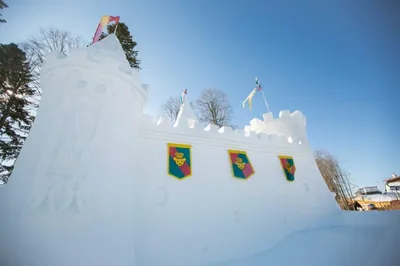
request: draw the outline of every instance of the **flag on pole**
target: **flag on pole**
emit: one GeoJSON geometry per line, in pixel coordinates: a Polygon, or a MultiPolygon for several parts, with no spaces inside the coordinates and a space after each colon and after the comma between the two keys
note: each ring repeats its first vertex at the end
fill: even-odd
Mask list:
{"type": "Polygon", "coordinates": [[[269,108],[267,102],[266,102],[264,94],[262,90],[262,87],[257,77],[255,78],[256,86],[248,96],[243,102],[242,104],[243,108],[245,108],[245,104],[247,101],[251,112],[252,108],[252,99],[258,91],[261,91],[262,94],[268,110],[269,112],[269,108]]]}
{"type": "Polygon", "coordinates": [[[251,92],[243,102],[242,105],[244,109],[245,107],[246,102],[248,102],[248,104],[251,111],[252,109],[252,99],[257,92],[257,88],[254,88],[251,92]]]}
{"type": "Polygon", "coordinates": [[[98,25],[97,29],[93,38],[92,44],[98,41],[100,37],[104,27],[109,24],[109,23],[114,22],[117,24],[119,23],[120,16],[103,16],[101,19],[99,24],[98,25]]]}
{"type": "Polygon", "coordinates": [[[258,78],[256,77],[255,79],[256,83],[256,87],[258,91],[261,91],[262,89],[262,87],[260,83],[259,82],[258,78]]]}
{"type": "Polygon", "coordinates": [[[263,92],[262,87],[260,83],[259,82],[258,78],[256,77],[255,79],[256,83],[256,87],[258,91],[261,91],[266,107],[268,112],[270,112],[270,110],[267,102],[265,97],[264,90],[263,92]]]}

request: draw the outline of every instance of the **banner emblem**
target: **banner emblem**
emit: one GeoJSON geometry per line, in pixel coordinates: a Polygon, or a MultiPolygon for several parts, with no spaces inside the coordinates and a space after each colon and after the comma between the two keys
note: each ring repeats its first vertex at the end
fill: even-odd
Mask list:
{"type": "Polygon", "coordinates": [[[248,179],[249,178],[255,173],[252,165],[245,151],[232,150],[228,150],[229,157],[231,164],[231,166],[233,177],[244,179],[248,179]]]}
{"type": "Polygon", "coordinates": [[[286,178],[288,182],[293,182],[295,178],[294,176],[296,169],[293,157],[289,156],[278,156],[286,178]]]}
{"type": "Polygon", "coordinates": [[[191,145],[180,144],[168,143],[167,155],[168,161],[167,159],[168,169],[168,175],[175,177],[179,179],[184,179],[189,177],[192,175],[191,166],[191,145]]]}

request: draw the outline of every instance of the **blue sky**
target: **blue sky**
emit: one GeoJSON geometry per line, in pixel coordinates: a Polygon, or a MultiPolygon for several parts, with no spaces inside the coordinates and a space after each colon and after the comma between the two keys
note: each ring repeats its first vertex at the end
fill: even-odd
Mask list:
{"type": "Polygon", "coordinates": [[[162,103],[170,96],[178,96],[187,87],[190,99],[195,99],[203,88],[219,88],[227,93],[235,111],[235,124],[243,128],[252,117],[259,117],[267,111],[260,94],[255,100],[252,114],[240,104],[253,88],[255,75],[259,78],[272,111],[277,116],[280,110],[301,110],[307,117],[308,135],[313,148],[323,148],[334,154],[351,174],[351,181],[359,186],[375,185],[395,172],[400,174],[400,145],[398,140],[400,109],[398,102],[400,83],[400,71],[399,4],[395,1],[248,1],[189,0],[97,1],[6,0],[10,8],[1,11],[8,23],[0,25],[0,43],[20,42],[37,33],[39,28],[51,26],[65,29],[89,42],[102,15],[121,15],[121,21],[126,23],[138,44],[139,56],[142,62],[142,82],[151,84],[147,111],[156,116],[162,103]]]}

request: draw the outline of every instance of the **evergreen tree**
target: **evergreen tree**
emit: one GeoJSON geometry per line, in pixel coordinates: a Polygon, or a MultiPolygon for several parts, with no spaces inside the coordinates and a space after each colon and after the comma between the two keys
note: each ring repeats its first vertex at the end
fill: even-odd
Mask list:
{"type": "Polygon", "coordinates": [[[36,91],[28,85],[32,80],[31,70],[27,61],[25,53],[15,44],[0,44],[0,182],[7,182],[8,178],[12,171],[14,163],[18,156],[24,141],[28,134],[35,117],[31,114],[30,108],[32,105],[30,99],[35,95],[36,91]]]}
{"type": "MultiPolygon", "coordinates": [[[[0,0],[0,9],[8,8],[7,4],[2,0],[0,0]]],[[[6,23],[6,20],[0,18],[0,23],[6,23]]],[[[1,12],[0,15],[1,16],[2,16],[1,12]]]]}
{"type": "Polygon", "coordinates": [[[122,23],[118,23],[118,27],[117,24],[111,24],[107,26],[107,35],[106,33],[102,33],[101,37],[100,35],[100,40],[104,38],[110,34],[113,34],[115,30],[116,25],[117,26],[116,35],[119,40],[124,51],[126,55],[126,57],[129,63],[132,68],[140,69],[140,60],[137,59],[138,53],[139,52],[135,50],[137,43],[133,40],[129,30],[126,24],[122,23]]]}

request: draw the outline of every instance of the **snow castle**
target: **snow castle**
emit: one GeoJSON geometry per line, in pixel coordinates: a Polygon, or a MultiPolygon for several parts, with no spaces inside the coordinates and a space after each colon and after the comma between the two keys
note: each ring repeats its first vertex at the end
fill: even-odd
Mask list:
{"type": "Polygon", "coordinates": [[[156,122],[142,112],[148,98],[146,88],[141,83],[139,73],[130,68],[116,36],[111,35],[88,48],[76,49],[67,57],[54,53],[49,56],[41,71],[42,101],[35,123],[15,165],[15,169],[8,184],[0,188],[0,266],[173,266],[330,265],[395,265],[400,262],[399,253],[390,251],[400,238],[400,212],[379,212],[361,213],[341,211],[319,173],[306,134],[306,120],[301,112],[282,111],[277,119],[270,113],[264,114],[263,120],[253,119],[242,131],[210,125],[203,129],[185,100],[174,127],[163,117],[156,122]],[[379,243],[374,247],[372,258],[367,256],[373,243],[379,243]]]}

